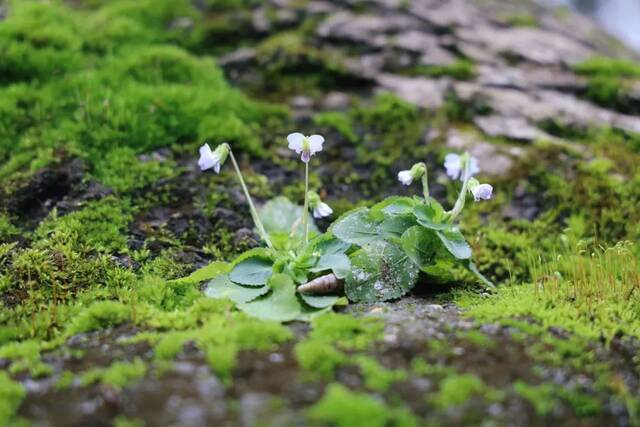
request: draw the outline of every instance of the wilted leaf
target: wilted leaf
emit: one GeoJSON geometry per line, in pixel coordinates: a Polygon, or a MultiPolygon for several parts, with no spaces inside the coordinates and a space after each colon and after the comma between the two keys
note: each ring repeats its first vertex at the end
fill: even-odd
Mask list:
{"type": "Polygon", "coordinates": [[[352,269],[345,282],[345,291],[348,298],[353,301],[360,302],[367,302],[382,301],[401,297],[415,285],[419,271],[417,266],[402,250],[398,245],[384,241],[377,241],[366,245],[351,257],[352,269]]]}
{"type": "Polygon", "coordinates": [[[237,303],[245,303],[253,300],[269,292],[269,286],[255,287],[243,286],[232,282],[226,274],[223,274],[218,276],[209,282],[205,290],[205,295],[212,298],[227,298],[237,303]]]}

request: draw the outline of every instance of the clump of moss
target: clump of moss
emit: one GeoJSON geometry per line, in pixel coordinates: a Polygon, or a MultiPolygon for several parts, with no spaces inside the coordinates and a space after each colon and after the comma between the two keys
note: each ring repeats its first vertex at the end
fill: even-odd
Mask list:
{"type": "Polygon", "coordinates": [[[121,389],[135,383],[146,374],[147,368],[144,362],[141,359],[137,358],[130,362],[116,362],[106,368],[95,368],[83,373],[80,379],[81,384],[85,386],[90,385],[95,383],[99,383],[111,386],[117,389],[121,389]]]}
{"type": "MultiPolygon", "coordinates": [[[[347,352],[366,350],[376,341],[381,338],[383,324],[379,319],[371,318],[360,318],[332,313],[312,319],[312,331],[307,339],[297,344],[294,349],[296,359],[310,378],[323,378],[328,379],[332,378],[337,368],[351,362],[347,352]]],[[[362,358],[363,374],[371,373],[373,377],[377,373],[382,378],[388,371],[382,369],[376,362],[368,358],[362,358]]],[[[381,384],[375,379],[371,379],[377,385],[381,384]]]]}
{"type": "Polygon", "coordinates": [[[392,383],[399,382],[407,379],[408,375],[406,371],[402,370],[390,370],[382,366],[378,361],[371,357],[365,356],[357,356],[355,360],[356,365],[358,366],[363,377],[367,388],[378,391],[386,391],[392,383]]]}
{"type": "Polygon", "coordinates": [[[584,62],[576,65],[574,69],[577,73],[586,77],[588,81],[588,85],[585,95],[588,98],[601,105],[610,108],[614,108],[625,112],[636,110],[627,95],[629,83],[634,80],[640,80],[640,64],[631,60],[602,57],[594,57],[584,62]]]}
{"type": "Polygon", "coordinates": [[[418,65],[402,71],[406,74],[413,76],[423,76],[436,78],[445,77],[451,77],[457,80],[466,80],[473,79],[476,74],[475,66],[473,62],[465,59],[460,59],[449,65],[418,65]]]}
{"type": "Polygon", "coordinates": [[[116,326],[123,323],[131,318],[131,308],[125,304],[115,301],[96,301],[80,313],[76,318],[67,331],[69,335],[103,329],[110,327],[116,326]]]}
{"type": "Polygon", "coordinates": [[[0,424],[5,425],[5,423],[8,425],[14,416],[26,394],[24,386],[11,380],[11,378],[4,372],[0,372],[0,424]]]}
{"type": "Polygon", "coordinates": [[[474,396],[481,397],[490,401],[501,401],[504,397],[504,393],[494,389],[485,384],[479,377],[471,374],[456,374],[446,377],[440,381],[438,392],[429,399],[435,406],[441,409],[446,409],[455,406],[462,405],[474,396]]]}
{"type": "Polygon", "coordinates": [[[322,399],[307,410],[307,415],[311,421],[319,423],[328,423],[340,427],[380,426],[393,425],[400,427],[411,427],[419,425],[417,419],[406,409],[402,407],[389,407],[383,402],[370,395],[353,392],[340,384],[335,383],[329,385],[322,399]]]}
{"type": "Polygon", "coordinates": [[[531,403],[538,415],[544,416],[550,413],[556,405],[555,388],[552,384],[531,385],[522,381],[518,381],[514,383],[514,389],[517,394],[531,403]]]}

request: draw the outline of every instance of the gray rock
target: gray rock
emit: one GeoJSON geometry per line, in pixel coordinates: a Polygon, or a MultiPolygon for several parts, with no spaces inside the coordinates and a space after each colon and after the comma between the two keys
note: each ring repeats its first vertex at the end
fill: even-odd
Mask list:
{"type": "Polygon", "coordinates": [[[539,129],[529,124],[525,118],[521,117],[508,117],[494,115],[490,116],[475,116],[474,123],[486,134],[493,137],[503,137],[514,140],[523,141],[531,141],[542,138],[549,139],[551,137],[539,129]]]}
{"type": "Polygon", "coordinates": [[[419,107],[431,109],[439,108],[442,104],[446,93],[450,87],[450,79],[432,79],[421,77],[407,77],[390,74],[382,74],[377,77],[378,91],[390,91],[400,98],[419,107]]]}
{"type": "Polygon", "coordinates": [[[515,163],[510,156],[502,152],[501,147],[482,140],[472,133],[466,132],[462,132],[455,130],[451,130],[447,137],[447,146],[457,151],[467,151],[478,160],[482,175],[497,177],[508,175],[515,163]]]}
{"type": "Polygon", "coordinates": [[[518,57],[537,64],[550,65],[575,64],[585,60],[594,55],[594,51],[586,46],[560,34],[551,32],[536,28],[525,28],[521,27],[509,28],[497,28],[486,26],[473,26],[475,27],[460,29],[456,34],[468,43],[472,43],[487,49],[496,56],[506,55],[518,57]]]}

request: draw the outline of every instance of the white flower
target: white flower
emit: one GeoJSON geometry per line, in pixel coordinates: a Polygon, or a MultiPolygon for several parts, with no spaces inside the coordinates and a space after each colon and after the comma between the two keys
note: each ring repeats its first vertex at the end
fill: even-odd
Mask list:
{"type": "Polygon", "coordinates": [[[332,208],[324,202],[321,202],[317,204],[317,205],[313,210],[313,217],[316,218],[321,218],[326,217],[332,214],[333,212],[332,208]]]}
{"type": "Polygon", "coordinates": [[[486,200],[491,199],[492,195],[493,187],[489,184],[481,184],[474,186],[471,190],[475,201],[486,200]]]}
{"type": "MultiPolygon", "coordinates": [[[[445,166],[447,175],[452,179],[465,179],[462,175],[462,157],[454,153],[450,153],[445,156],[445,161],[444,166],[445,166]]],[[[470,176],[473,176],[479,172],[478,162],[474,157],[470,157],[470,166],[469,168],[470,176]]]]}
{"type": "Polygon", "coordinates": [[[216,173],[220,173],[221,161],[221,154],[216,150],[215,152],[211,150],[210,146],[208,144],[204,144],[204,145],[200,147],[200,158],[198,162],[198,165],[202,171],[204,171],[213,168],[216,173]]]}
{"type": "Polygon", "coordinates": [[[403,185],[410,186],[413,181],[413,176],[410,170],[403,170],[398,173],[398,179],[403,185]]]}
{"type": "Polygon", "coordinates": [[[301,154],[302,161],[306,163],[309,162],[311,156],[317,152],[322,151],[324,139],[321,135],[312,135],[307,137],[300,133],[296,132],[297,133],[292,133],[287,136],[288,148],[295,151],[297,154],[301,154]]]}

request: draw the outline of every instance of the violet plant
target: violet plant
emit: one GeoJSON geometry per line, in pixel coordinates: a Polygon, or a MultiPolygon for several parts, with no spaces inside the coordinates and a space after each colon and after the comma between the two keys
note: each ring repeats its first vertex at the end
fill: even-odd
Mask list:
{"type": "Polygon", "coordinates": [[[420,162],[398,173],[398,181],[407,186],[419,181],[422,186],[422,196],[404,197],[390,197],[370,208],[361,208],[348,212],[331,225],[327,233],[321,234],[312,219],[329,216],[334,212],[309,185],[309,167],[312,157],[323,150],[324,138],[319,135],[306,136],[300,133],[292,133],[287,137],[288,147],[299,155],[304,167],[304,200],[302,208],[283,197],[276,197],[257,210],[229,144],[223,142],[214,151],[206,144],[201,147],[199,165],[203,171],[213,169],[217,174],[229,158],[243,190],[256,231],[265,245],[245,252],[230,263],[216,263],[204,268],[214,272],[205,293],[213,298],[228,298],[234,301],[239,309],[254,317],[279,321],[306,320],[331,310],[335,304],[346,304],[347,300],[341,296],[342,289],[350,301],[369,302],[399,298],[415,286],[421,275],[432,281],[445,282],[454,279],[452,273],[461,267],[471,272],[487,287],[493,286],[477,269],[472,260],[472,250],[456,224],[470,193],[476,201],[491,199],[493,189],[491,185],[479,182],[474,176],[479,172],[478,162],[467,153],[446,155],[444,164],[448,177],[462,183],[455,205],[448,211],[430,195],[427,164],[420,162]]]}
{"type": "Polygon", "coordinates": [[[268,202],[258,211],[255,206],[229,144],[223,142],[214,151],[206,144],[201,147],[199,165],[202,171],[212,169],[218,173],[228,157],[231,161],[247,201],[255,227],[266,247],[255,248],[244,253],[228,264],[217,263],[213,280],[207,283],[206,294],[211,297],[232,299],[239,309],[254,317],[276,321],[309,320],[314,316],[331,310],[333,305],[346,303],[346,299],[335,292],[321,295],[316,295],[299,292],[299,287],[322,277],[324,281],[337,281],[346,277],[351,268],[347,252],[352,245],[326,234],[320,234],[309,214],[319,218],[331,215],[333,210],[322,201],[317,193],[309,189],[309,164],[312,157],[323,149],[324,138],[318,135],[306,136],[300,133],[292,133],[287,138],[289,148],[299,154],[304,165],[305,187],[303,208],[282,197],[278,197],[268,202]]]}
{"type": "Polygon", "coordinates": [[[411,169],[398,172],[398,180],[405,185],[410,185],[415,181],[422,181],[423,197],[390,197],[370,208],[358,208],[344,215],[331,225],[330,231],[334,236],[347,243],[355,245],[359,248],[350,254],[351,270],[345,281],[344,288],[346,296],[352,301],[369,302],[399,298],[415,286],[421,273],[432,281],[445,282],[453,279],[451,272],[460,266],[473,273],[483,285],[490,287],[494,286],[477,269],[472,260],[472,250],[457,226],[456,221],[463,209],[469,193],[478,201],[491,198],[493,188],[488,184],[482,184],[472,176],[479,172],[477,161],[466,152],[462,155],[450,154],[445,157],[445,166],[448,176],[462,182],[461,189],[454,206],[448,211],[429,194],[428,169],[424,163],[417,163],[411,169]]]}

